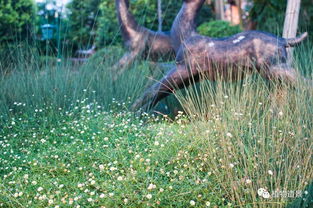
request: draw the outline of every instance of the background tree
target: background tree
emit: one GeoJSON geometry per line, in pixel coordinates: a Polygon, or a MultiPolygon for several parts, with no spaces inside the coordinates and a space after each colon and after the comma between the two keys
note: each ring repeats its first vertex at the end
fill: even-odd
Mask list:
{"type": "Polygon", "coordinates": [[[286,1],[266,0],[254,0],[252,1],[253,5],[250,11],[249,12],[249,19],[250,23],[248,25],[250,26],[246,29],[257,29],[274,32],[277,33],[281,33],[282,29],[281,27],[284,17],[286,5],[286,1]],[[262,24],[258,24],[261,23],[262,21],[262,24]]]}
{"type": "MultiPolygon", "coordinates": [[[[17,62],[16,61],[17,54],[21,51],[25,51],[24,48],[31,50],[33,50],[29,47],[25,47],[30,45],[29,43],[32,43],[35,38],[35,24],[36,14],[35,6],[33,0],[0,0],[0,58],[1,56],[0,63],[1,66],[9,66],[13,68],[17,62]],[[19,44],[23,42],[27,42],[28,44],[19,44]]],[[[22,55],[23,59],[28,59],[30,53],[22,55]]],[[[6,71],[8,69],[1,68],[0,72],[6,71]]]]}
{"type": "MultiPolygon", "coordinates": [[[[256,29],[271,32],[282,36],[283,29],[282,25],[284,25],[285,13],[287,4],[287,1],[267,0],[250,0],[252,7],[249,11],[249,24],[246,23],[248,29],[256,29]]],[[[310,35],[313,31],[313,0],[301,0],[301,10],[299,16],[299,31],[308,31],[310,35]]]]}
{"type": "Polygon", "coordinates": [[[294,38],[296,35],[298,27],[298,23],[299,17],[300,8],[301,0],[288,0],[286,12],[284,25],[283,36],[285,38],[294,38]]]}
{"type": "Polygon", "coordinates": [[[224,7],[224,0],[215,0],[214,3],[214,9],[217,21],[218,20],[225,20],[224,7]]]}
{"type": "MultiPolygon", "coordinates": [[[[293,38],[295,37],[297,33],[299,16],[301,0],[288,0],[285,18],[284,24],[283,35],[284,38],[293,38]]],[[[287,50],[288,52],[289,62],[291,62],[292,58],[292,48],[288,48],[287,50]]]]}
{"type": "Polygon", "coordinates": [[[2,44],[14,41],[24,40],[30,37],[30,35],[33,31],[34,27],[33,23],[35,18],[35,6],[32,0],[0,0],[0,44],[2,44]]]}
{"type": "Polygon", "coordinates": [[[67,39],[73,44],[73,50],[81,49],[85,49],[90,47],[95,42],[97,27],[98,26],[97,21],[99,13],[99,7],[102,0],[73,0],[68,4],[69,14],[69,28],[68,35],[67,39]]]}

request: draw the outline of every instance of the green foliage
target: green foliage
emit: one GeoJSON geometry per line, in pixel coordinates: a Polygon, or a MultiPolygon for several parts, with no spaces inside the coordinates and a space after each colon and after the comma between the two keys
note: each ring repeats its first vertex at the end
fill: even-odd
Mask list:
{"type": "Polygon", "coordinates": [[[299,22],[300,30],[303,31],[309,31],[309,34],[313,35],[313,23],[312,25],[313,19],[313,1],[311,0],[302,0],[300,14],[299,22]]]}
{"type": "Polygon", "coordinates": [[[23,40],[27,38],[32,31],[33,27],[33,21],[35,17],[35,9],[34,4],[32,0],[0,0],[0,44],[5,42],[9,42],[23,40]]]}
{"type": "Polygon", "coordinates": [[[301,197],[296,199],[285,208],[304,208],[313,207],[313,181],[309,184],[308,184],[304,191],[300,192],[302,193],[302,195],[301,197]]]}
{"type": "MultiPolygon", "coordinates": [[[[48,57],[41,58],[35,53],[30,60],[23,60],[28,51],[21,49],[18,57],[15,58],[16,65],[7,76],[0,77],[0,114],[5,117],[9,112],[9,108],[15,108],[11,105],[15,102],[22,102],[34,108],[42,108],[47,105],[52,105],[58,108],[67,109],[73,100],[85,98],[94,99],[101,102],[102,106],[108,108],[113,98],[124,103],[130,97],[132,102],[142,92],[147,81],[147,77],[149,73],[148,67],[145,67],[144,70],[137,70],[138,64],[134,63],[133,67],[128,70],[114,83],[112,80],[112,75],[114,72],[111,68],[121,56],[121,49],[115,48],[108,48],[100,51],[86,63],[80,66],[75,65],[70,61],[62,60],[62,64],[56,64],[56,58],[52,59],[48,57]]],[[[0,64],[1,69],[3,68],[8,71],[7,66],[0,64]]]]}
{"type": "MultiPolygon", "coordinates": [[[[71,102],[78,99],[87,98],[101,103],[105,110],[109,110],[113,98],[121,102],[131,101],[132,103],[152,81],[147,78],[152,76],[157,80],[162,74],[159,69],[155,67],[152,72],[150,62],[144,62],[136,61],[120,76],[116,82],[113,82],[112,78],[115,71],[111,68],[121,57],[124,51],[119,47],[113,46],[104,48],[96,52],[86,63],[79,65],[71,60],[62,59],[62,62],[58,64],[56,57],[51,57],[39,56],[39,52],[35,48],[30,48],[26,47],[18,47],[10,53],[10,57],[14,57],[14,64],[7,64],[0,60],[0,71],[9,72],[4,76],[0,76],[0,121],[7,118],[10,113],[10,107],[15,112],[14,102],[21,102],[28,106],[33,106],[27,109],[36,108],[43,108],[47,105],[51,105],[57,108],[67,109],[72,105],[71,102]]],[[[22,113],[31,113],[25,109],[22,113]]]]}
{"type": "MultiPolygon", "coordinates": [[[[35,16],[35,8],[32,0],[0,0],[0,58],[1,56],[0,63],[1,67],[0,68],[1,73],[5,72],[17,62],[13,61],[16,59],[19,49],[24,47],[26,44],[21,42],[29,42],[33,40],[34,36],[35,26],[34,22],[35,16]]],[[[22,57],[28,57],[27,55],[22,57]]]]}
{"type": "Polygon", "coordinates": [[[99,18],[98,21],[97,40],[97,44],[98,46],[102,46],[109,45],[113,43],[120,42],[121,40],[121,36],[120,38],[119,31],[118,22],[115,9],[115,1],[104,0],[100,5],[100,9],[101,13],[99,18]]]}
{"type": "Polygon", "coordinates": [[[102,64],[105,62],[110,63],[114,63],[115,60],[116,62],[116,57],[122,57],[124,51],[121,47],[115,46],[109,46],[99,50],[93,55],[88,59],[88,62],[92,63],[95,65],[102,64]]]}
{"type": "MultiPolygon", "coordinates": [[[[257,29],[270,32],[280,35],[282,34],[285,15],[287,5],[287,1],[267,0],[253,0],[253,6],[249,12],[250,19],[257,22],[257,29]]],[[[299,31],[308,31],[312,33],[313,31],[312,20],[313,22],[313,11],[312,0],[301,0],[301,6],[299,22],[299,31]]]]}
{"type": "Polygon", "coordinates": [[[250,19],[257,22],[257,26],[259,30],[271,32],[277,34],[281,34],[283,29],[283,25],[285,14],[286,9],[287,1],[265,0],[253,0],[253,6],[249,12],[250,19]]]}
{"type": "Polygon", "coordinates": [[[216,38],[221,37],[225,37],[230,36],[234,34],[238,33],[242,31],[238,25],[234,26],[230,25],[230,23],[225,21],[217,20],[216,21],[212,21],[201,24],[197,29],[200,34],[203,35],[216,38]]]}
{"type": "Polygon", "coordinates": [[[31,70],[31,71],[35,70],[33,63],[39,64],[40,62],[39,55],[39,51],[37,47],[32,43],[33,44],[30,44],[24,41],[25,42],[19,42],[17,45],[17,42],[7,44],[3,45],[0,48],[0,77],[4,74],[9,73],[15,70],[26,70],[24,71],[31,70]],[[31,65],[33,67],[28,67],[31,65]]]}
{"type": "Polygon", "coordinates": [[[70,10],[69,21],[68,39],[73,43],[74,49],[85,49],[89,47],[94,43],[97,27],[97,20],[99,13],[99,6],[102,0],[74,0],[69,3],[68,8],[70,10]]]}

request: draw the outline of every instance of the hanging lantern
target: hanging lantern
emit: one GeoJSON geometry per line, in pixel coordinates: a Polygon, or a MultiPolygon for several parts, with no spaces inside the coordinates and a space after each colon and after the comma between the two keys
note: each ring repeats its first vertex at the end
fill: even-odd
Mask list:
{"type": "Polygon", "coordinates": [[[49,40],[53,38],[53,34],[55,27],[54,25],[49,24],[45,24],[41,26],[42,34],[43,38],[41,39],[45,40],[49,40]]]}

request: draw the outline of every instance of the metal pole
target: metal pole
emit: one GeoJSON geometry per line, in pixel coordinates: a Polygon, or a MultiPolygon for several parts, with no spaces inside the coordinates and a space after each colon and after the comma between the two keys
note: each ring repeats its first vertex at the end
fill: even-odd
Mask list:
{"type": "MultiPolygon", "coordinates": [[[[61,42],[60,36],[61,32],[61,23],[60,14],[58,14],[58,18],[57,20],[58,22],[57,27],[58,37],[57,42],[58,40],[57,47],[57,59],[58,69],[61,63],[61,46],[60,42],[61,42]]],[[[62,10],[61,11],[62,13],[62,10]]]]}
{"type": "Polygon", "coordinates": [[[45,56],[46,62],[46,71],[48,68],[48,49],[49,41],[50,40],[46,39],[46,58],[45,56]]]}
{"type": "Polygon", "coordinates": [[[162,20],[163,22],[162,17],[162,1],[160,0],[158,0],[158,31],[160,31],[161,33],[162,29],[162,20]]]}

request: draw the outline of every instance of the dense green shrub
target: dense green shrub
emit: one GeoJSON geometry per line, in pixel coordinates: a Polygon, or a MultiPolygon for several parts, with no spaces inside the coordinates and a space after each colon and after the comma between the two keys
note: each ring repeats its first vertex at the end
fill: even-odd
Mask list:
{"type": "MultiPolygon", "coordinates": [[[[287,1],[267,0],[249,0],[254,3],[249,13],[249,18],[253,21],[257,23],[257,28],[255,29],[271,32],[280,35],[282,34],[285,15],[287,3],[287,1]]],[[[301,10],[299,16],[299,31],[313,31],[313,25],[311,24],[313,20],[313,13],[312,0],[303,0],[301,3],[301,10]]]]}
{"type": "Polygon", "coordinates": [[[92,45],[95,39],[96,32],[97,28],[97,20],[99,13],[99,5],[104,0],[72,0],[68,6],[70,12],[69,19],[69,25],[68,38],[73,44],[73,50],[80,49],[85,49],[91,45],[92,45]]]}
{"type": "Polygon", "coordinates": [[[33,0],[0,0],[0,44],[20,40],[27,38],[29,33],[33,31],[30,30],[33,29],[33,22],[35,15],[35,9],[34,5],[33,0]]]}
{"type": "MultiPolygon", "coordinates": [[[[0,0],[0,58],[1,56],[0,63],[1,67],[0,72],[4,73],[10,69],[14,65],[16,65],[16,55],[20,53],[20,48],[24,48],[24,45],[28,45],[29,41],[33,39],[35,13],[34,0],[0,0]]],[[[20,56],[25,58],[29,56],[20,56]]]]}
{"type": "Polygon", "coordinates": [[[198,28],[198,32],[202,35],[208,36],[211,37],[217,37],[215,38],[222,37],[230,36],[237,33],[238,33],[242,31],[238,25],[234,26],[230,25],[230,23],[225,21],[217,20],[219,21],[212,21],[201,24],[198,28]]]}

